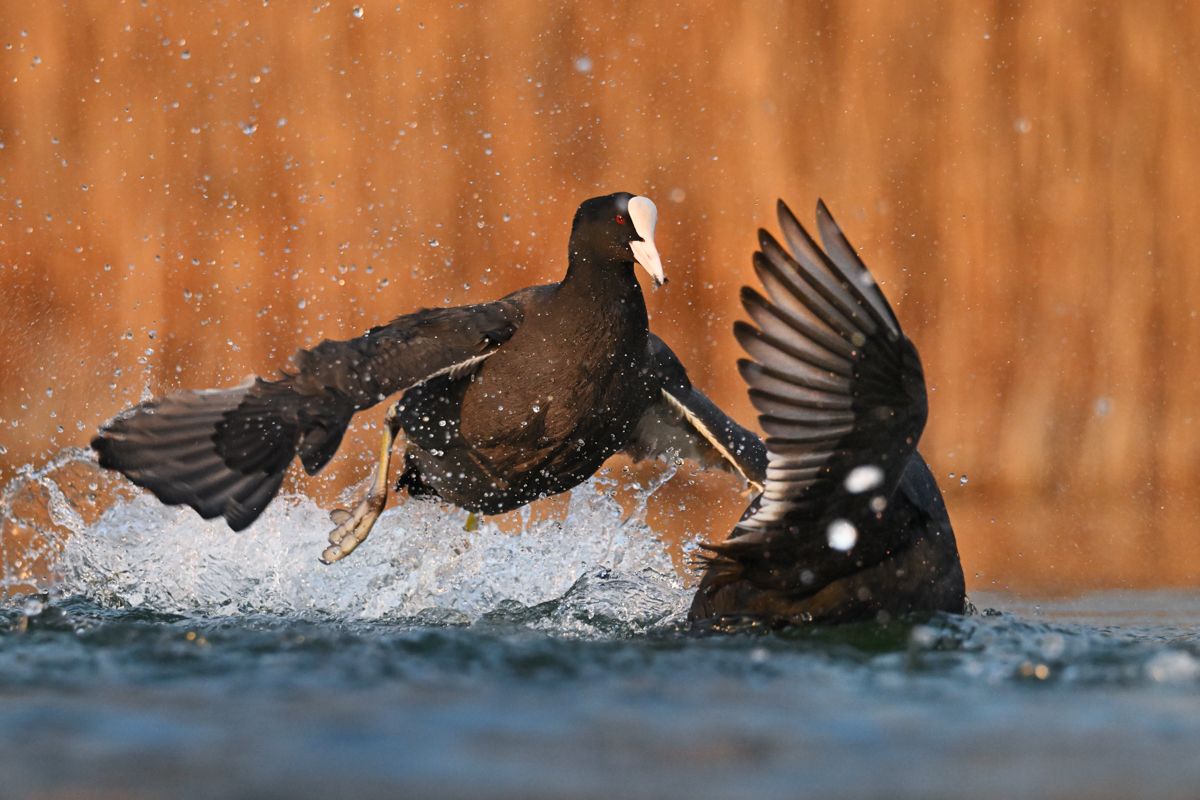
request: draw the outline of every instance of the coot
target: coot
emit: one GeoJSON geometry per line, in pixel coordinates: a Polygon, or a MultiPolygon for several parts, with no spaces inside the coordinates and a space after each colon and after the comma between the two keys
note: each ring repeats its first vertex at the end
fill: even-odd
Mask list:
{"type": "Polygon", "coordinates": [[[414,494],[432,495],[476,513],[495,514],[571,488],[592,475],[608,457],[623,449],[640,458],[670,451],[737,471],[758,486],[765,475],[766,455],[761,440],[728,417],[691,384],[681,362],[661,339],[649,332],[644,299],[633,269],[636,260],[659,285],[665,278],[653,237],[657,212],[650,199],[624,192],[587,200],[578,209],[571,229],[566,276],[559,283],[522,289],[491,303],[416,311],[347,341],[325,341],[294,356],[294,368],[273,381],[259,378],[237,388],[179,392],[135,406],[106,424],[91,443],[104,467],[117,470],[168,504],[188,504],[205,518],[223,517],[234,531],[250,526],[276,494],[288,467],[297,454],[309,475],[319,472],[336,452],[353,414],[403,392],[387,414],[381,453],[372,485],[354,509],[333,511],[334,529],[321,560],[329,563],[345,556],[365,539],[386,502],[392,442],[402,429],[407,440],[400,484],[414,494]]]}
{"type": "Polygon", "coordinates": [[[762,229],[753,263],[768,297],[744,286],[741,299],[754,324],[737,322],[734,333],[750,358],[738,362],[767,439],[768,463],[765,487],[724,543],[707,545],[706,570],[689,612],[692,622],[747,620],[771,626],[878,618],[910,612],[964,611],[964,580],[951,524],[934,476],[916,448],[928,415],[922,363],[881,291],[822,202],[816,213],[823,251],[780,200],[777,218],[791,254],[762,229]]]}

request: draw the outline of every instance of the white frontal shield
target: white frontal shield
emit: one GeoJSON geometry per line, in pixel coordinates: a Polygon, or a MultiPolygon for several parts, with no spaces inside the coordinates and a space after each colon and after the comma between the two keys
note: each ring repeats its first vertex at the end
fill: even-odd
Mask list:
{"type": "Polygon", "coordinates": [[[655,245],[653,237],[657,219],[657,210],[655,205],[648,197],[636,196],[630,199],[628,206],[629,216],[637,234],[641,237],[641,241],[631,241],[630,245],[636,261],[652,278],[655,286],[660,286],[666,281],[660,256],[655,245]]]}

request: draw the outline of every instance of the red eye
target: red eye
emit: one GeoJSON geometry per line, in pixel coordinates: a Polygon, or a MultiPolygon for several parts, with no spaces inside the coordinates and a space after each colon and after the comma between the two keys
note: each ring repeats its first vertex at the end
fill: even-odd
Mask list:
{"type": "Polygon", "coordinates": [[[616,222],[619,224],[624,225],[625,223],[625,219],[624,215],[620,214],[616,215],[616,222]]]}

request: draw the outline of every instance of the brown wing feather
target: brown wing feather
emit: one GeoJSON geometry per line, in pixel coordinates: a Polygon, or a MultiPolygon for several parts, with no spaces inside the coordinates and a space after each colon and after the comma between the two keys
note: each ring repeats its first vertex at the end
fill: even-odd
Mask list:
{"type": "Polygon", "coordinates": [[[187,504],[207,519],[222,515],[235,531],[251,524],[276,494],[289,464],[298,454],[310,475],[320,470],[334,454],[353,414],[433,376],[470,370],[509,338],[523,319],[523,301],[530,289],[492,303],[417,311],[345,342],[328,340],[293,357],[294,371],[285,371],[278,380],[255,379],[245,386],[216,391],[183,391],[133,407],[103,426],[92,442],[102,466],[122,472],[133,482],[150,490],[166,504],[187,504]]]}

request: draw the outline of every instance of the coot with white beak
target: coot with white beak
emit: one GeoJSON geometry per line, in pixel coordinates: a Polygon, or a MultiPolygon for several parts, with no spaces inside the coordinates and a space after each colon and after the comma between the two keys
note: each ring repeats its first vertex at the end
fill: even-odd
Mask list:
{"type": "Polygon", "coordinates": [[[624,450],[641,457],[672,452],[741,472],[754,486],[761,482],[766,464],[762,441],[728,417],[691,384],[677,357],[648,327],[646,306],[633,270],[636,261],[658,285],[665,277],[653,236],[657,212],[649,198],[619,193],[587,200],[578,208],[571,231],[566,275],[560,283],[526,288],[491,303],[416,311],[347,341],[327,341],[295,355],[294,368],[275,380],[256,379],[240,387],[208,391],[184,391],[138,405],[105,424],[92,442],[102,466],[119,471],[169,504],[187,504],[206,518],[222,516],[235,531],[252,524],[276,494],[288,467],[297,454],[309,475],[320,471],[333,456],[353,415],[402,392],[387,414],[380,459],[372,486],[354,509],[332,512],[336,526],[321,560],[331,562],[344,557],[364,540],[386,503],[392,442],[402,429],[406,438],[405,465],[398,483],[412,493],[433,495],[477,513],[499,513],[568,489],[591,476],[611,454],[624,450]]]}

